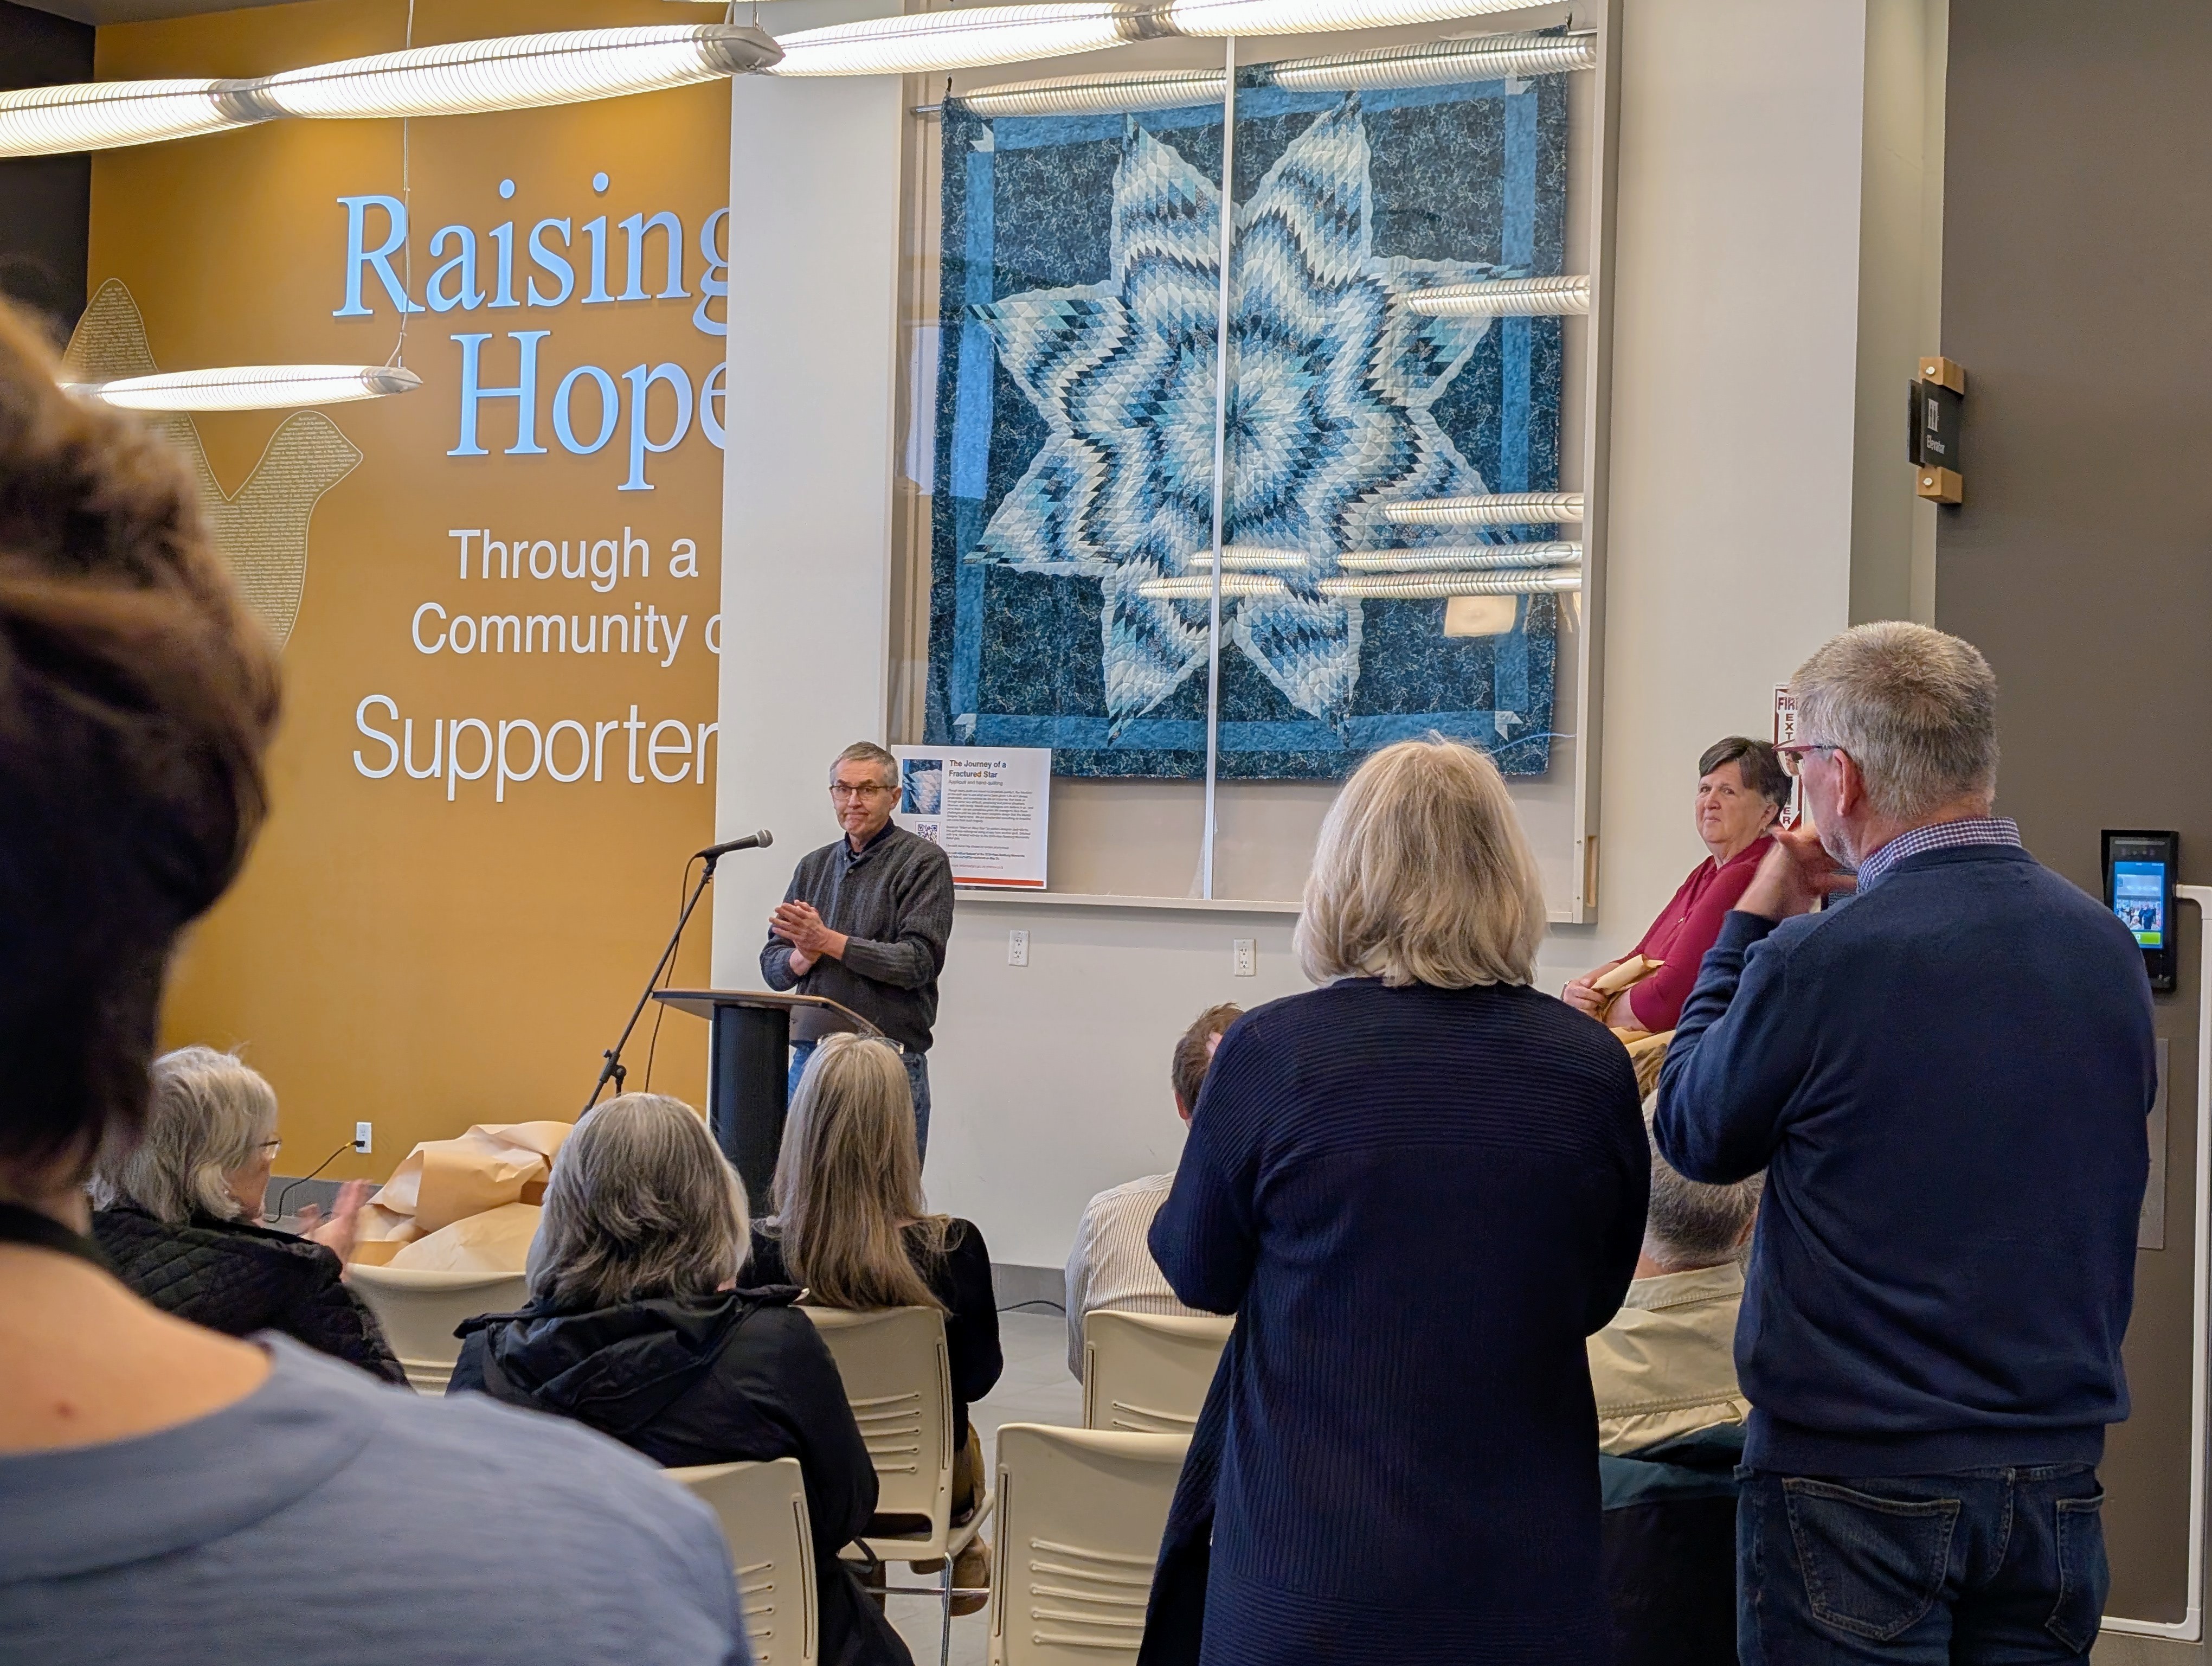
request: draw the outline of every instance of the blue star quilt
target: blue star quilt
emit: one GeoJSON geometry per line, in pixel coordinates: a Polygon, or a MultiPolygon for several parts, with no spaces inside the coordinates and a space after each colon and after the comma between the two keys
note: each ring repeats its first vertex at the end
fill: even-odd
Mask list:
{"type": "MultiPolygon", "coordinates": [[[[1559,604],[1553,595],[1522,596],[1503,635],[1447,637],[1444,601],[1347,598],[1320,588],[1347,552],[1549,536],[1551,529],[1395,526],[1383,508],[1409,500],[1557,488],[1561,353],[1558,318],[1427,317],[1404,304],[1409,293],[1442,284],[1559,273],[1567,187],[1562,76],[1341,94],[1267,86],[1263,70],[1246,73],[1237,99],[1224,544],[1265,552],[1269,581],[1224,588],[1219,773],[1232,779],[1316,779],[1345,775],[1374,747],[1436,731],[1486,748],[1508,775],[1541,775],[1549,764],[1559,604]]],[[[1061,775],[1199,778],[1205,771],[1224,126],[1219,103],[1127,114],[983,118],[951,99],[943,110],[942,295],[934,441],[927,743],[1051,747],[1061,775]]]]}

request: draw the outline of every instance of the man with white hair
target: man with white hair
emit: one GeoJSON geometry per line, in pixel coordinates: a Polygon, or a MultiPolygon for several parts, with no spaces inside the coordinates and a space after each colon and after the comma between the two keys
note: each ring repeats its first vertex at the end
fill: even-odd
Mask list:
{"type": "Polygon", "coordinates": [[[1972,645],[1923,626],[1893,622],[1857,626],[1826,643],[1795,676],[1801,739],[1782,748],[1819,830],[1782,835],[1707,956],[1662,1070],[1654,1133],[1667,1160],[1692,1179],[1722,1183],[1767,1170],[1735,1350],[1749,1417],[1738,1522],[1739,1651],[1747,1666],[1818,1662],[2087,1661],[2107,1589],[2096,1472],[2107,1426],[2129,1413],[2120,1348],[2129,1317],[2154,1072],[2152,1006],[2140,950],[2113,915],[2029,856],[2012,821],[1992,814],[1997,756],[1995,677],[1972,645]]]}

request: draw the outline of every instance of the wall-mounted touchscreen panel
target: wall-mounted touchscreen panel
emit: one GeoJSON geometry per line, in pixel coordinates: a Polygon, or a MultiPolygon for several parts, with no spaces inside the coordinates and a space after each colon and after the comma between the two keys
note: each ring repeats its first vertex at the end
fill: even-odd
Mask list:
{"type": "Polygon", "coordinates": [[[2106,830],[2102,835],[2106,901],[2134,934],[2143,952],[2147,971],[2154,990],[2171,991],[2176,987],[2176,956],[2174,910],[2178,862],[2178,834],[2172,831],[2106,830]]]}

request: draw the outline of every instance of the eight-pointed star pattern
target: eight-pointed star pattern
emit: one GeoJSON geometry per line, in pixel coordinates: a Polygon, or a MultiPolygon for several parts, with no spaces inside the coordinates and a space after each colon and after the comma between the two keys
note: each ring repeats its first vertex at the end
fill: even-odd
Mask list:
{"type": "MultiPolygon", "coordinates": [[[[1477,263],[1375,256],[1368,136],[1354,93],[1294,139],[1236,216],[1231,294],[1226,544],[1303,553],[1285,594],[1224,599],[1225,634],[1293,706],[1342,728],[1359,672],[1361,605],[1320,594],[1315,582],[1337,572],[1338,553],[1432,541],[1446,532],[1392,526],[1380,514],[1386,502],[1486,492],[1487,486],[1437,423],[1431,408],[1480,342],[1490,319],[1423,317],[1402,304],[1408,290],[1522,273],[1477,263]]],[[[1115,175],[1109,277],[1100,283],[1030,291],[969,309],[990,331],[1004,368],[1048,423],[1048,440],[997,509],[968,560],[1102,581],[1105,694],[1112,734],[1158,705],[1206,663],[1207,601],[1145,597],[1139,587],[1158,577],[1206,573],[1211,548],[1220,228],[1218,185],[1133,121],[1115,175]]]]}

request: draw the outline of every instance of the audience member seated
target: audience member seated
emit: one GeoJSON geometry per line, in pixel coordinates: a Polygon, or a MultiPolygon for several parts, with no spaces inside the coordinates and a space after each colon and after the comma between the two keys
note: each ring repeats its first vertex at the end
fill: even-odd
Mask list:
{"type": "Polygon", "coordinates": [[[1699,861],[1629,955],[1605,964],[1565,987],[1562,998],[1615,1029],[1662,1032],[1674,1029],[1705,954],[1717,939],[1722,922],[1750,883],[1772,842],[1772,830],[1790,798],[1790,781],[1773,746],[1768,743],[1734,735],[1714,744],[1701,757],[1692,816],[1710,855],[1699,861]],[[1662,963],[1658,970],[1611,994],[1595,987],[1600,980],[1636,957],[1662,963]]]}
{"type": "Polygon", "coordinates": [[[349,1183],[341,1191],[332,1218],[304,1237],[262,1227],[263,1202],[277,1147],[277,1100],[267,1080],[233,1055],[196,1045],[167,1054],[153,1064],[151,1095],[141,1137],[104,1151],[94,1174],[92,1234],[124,1282],[161,1310],[235,1337],[272,1329],[396,1383],[406,1379],[373,1313],[343,1282],[343,1262],[351,1250],[356,1216],[369,1189],[362,1182],[349,1183]]]}
{"type": "Polygon", "coordinates": [[[635,1455],[592,1432],[486,1402],[423,1400],[273,1334],[240,1341],[162,1312],[115,1279],[91,1238],[87,1185],[96,1151],[124,1152],[144,1120],[165,975],[179,934],[228,888],[265,812],[264,757],[280,703],[277,651],[240,599],[179,457],[132,416],[67,396],[37,331],[0,302],[0,1054],[9,1061],[0,1139],[0,1657],[50,1666],[314,1666],[453,1659],[482,1666],[742,1666],[747,1660],[731,1561],[712,1513],[635,1455]]]}
{"type": "Polygon", "coordinates": [[[828,1349],[811,1322],[793,1310],[796,1288],[734,1288],[750,1241],[744,1189],[696,1112],[674,1097],[632,1092],[589,1111],[556,1156],[530,1263],[531,1304],[520,1314],[470,1320],[448,1393],[467,1389],[586,1423],[668,1468],[795,1456],[804,1475],[816,1560],[821,1661],[827,1666],[910,1666],[910,1653],[837,1555],[867,1524],[878,1496],[878,1479],[828,1349]]]}
{"type": "MultiPolygon", "coordinates": [[[[989,1254],[979,1230],[964,1219],[928,1213],[921,1189],[920,1160],[907,1073],[898,1053],[881,1040],[841,1034],[823,1040],[809,1060],[790,1110],[773,1185],[776,1216],[754,1231],[754,1274],[763,1282],[800,1285],[810,1304],[855,1310],[916,1305],[945,1312],[957,1454],[953,1478],[952,1518],[963,1521],[975,1509],[982,1466],[981,1446],[969,1421],[969,1407],[995,1386],[1003,1368],[989,1254]]],[[[980,1535],[955,1562],[955,1585],[978,1590],[988,1582],[988,1545],[980,1535]]],[[[975,1613],[984,1598],[955,1598],[954,1613],[975,1613]]]]}
{"type": "Polygon", "coordinates": [[[1623,1309],[1587,1346],[1599,1421],[1600,1468],[1605,1503],[1602,1538],[1616,1666],[1706,1666],[1734,1659],[1735,1467],[1741,1458],[1748,1406],[1735,1379],[1733,1340],[1744,1288],[1742,1259],[1753,1230],[1761,1182],[1756,1177],[1726,1186],[1691,1183],[1668,1165],[1654,1146],[1650,1203],[1642,1253],[1623,1309]]]}
{"type": "Polygon", "coordinates": [[[1757,1177],[1723,1187],[1688,1181],[1668,1166],[1655,1148],[1651,1154],[1651,1195],[1642,1250],[1624,1306],[1606,1328],[1589,1339],[1589,1352],[1602,1452],[1628,1455],[1720,1423],[1741,1424],[1748,1414],[1734,1370],[1734,1339],[1744,1286],[1743,1258],[1754,1225],[1761,1183],[1757,1177]]]}
{"type": "MultiPolygon", "coordinates": [[[[1084,1319],[1090,1311],[1107,1310],[1166,1315],[1191,1315],[1196,1311],[1177,1299],[1151,1253],[1147,1239],[1151,1225],[1176,1179],[1173,1171],[1135,1179],[1095,1195],[1085,1207],[1065,1270],[1069,1371],[1080,1381],[1084,1374],[1084,1319]]],[[[1243,1010],[1231,1003],[1205,1010],[1177,1041],[1172,1055],[1171,1081],[1177,1116],[1188,1124],[1208,1067],[1222,1036],[1243,1010]]]]}

